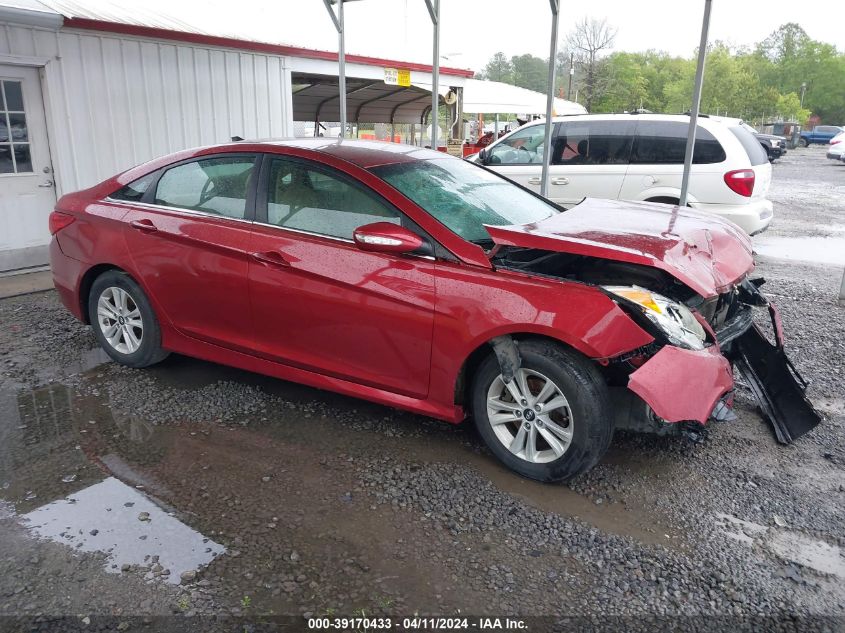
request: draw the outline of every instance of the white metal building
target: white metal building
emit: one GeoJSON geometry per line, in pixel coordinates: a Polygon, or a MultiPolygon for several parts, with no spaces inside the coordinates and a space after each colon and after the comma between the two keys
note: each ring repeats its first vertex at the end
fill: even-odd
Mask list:
{"type": "MultiPolygon", "coordinates": [[[[128,1],[119,12],[112,1],[107,12],[90,9],[90,3],[67,0],[0,0],[0,273],[43,265],[47,262],[47,218],[58,196],[92,185],[113,174],[157,156],[189,147],[228,141],[233,137],[262,138],[293,136],[293,120],[338,121],[337,53],[292,47],[279,43],[250,41],[248,37],[192,31],[191,26],[163,15],[153,15],[128,1]]],[[[430,109],[431,66],[347,54],[346,58],[347,86],[347,117],[350,122],[421,122],[430,109]],[[405,87],[385,84],[385,68],[410,69],[412,85],[405,87]]],[[[458,90],[473,71],[441,68],[441,87],[458,90]]]]}

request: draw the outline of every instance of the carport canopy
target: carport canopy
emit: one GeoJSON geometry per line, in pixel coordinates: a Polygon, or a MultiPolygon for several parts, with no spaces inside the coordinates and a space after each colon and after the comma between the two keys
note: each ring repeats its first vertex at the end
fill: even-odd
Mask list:
{"type": "MultiPolygon", "coordinates": [[[[422,115],[431,109],[431,91],[424,86],[415,84],[407,87],[386,84],[379,80],[369,79],[347,78],[346,86],[347,104],[347,120],[351,122],[382,123],[420,123],[422,115]]],[[[339,90],[338,76],[293,73],[292,80],[293,119],[297,121],[340,121],[339,90]]]]}
{"type": "MultiPolygon", "coordinates": [[[[507,113],[546,116],[547,94],[500,82],[471,79],[466,79],[463,84],[463,111],[468,113],[503,114],[507,113]]],[[[558,98],[554,98],[553,115],[586,114],[586,109],[578,103],[558,98]]]]}

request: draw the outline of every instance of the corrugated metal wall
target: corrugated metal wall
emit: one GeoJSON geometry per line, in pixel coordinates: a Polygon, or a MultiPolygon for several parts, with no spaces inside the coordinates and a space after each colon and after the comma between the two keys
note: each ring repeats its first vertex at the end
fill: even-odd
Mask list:
{"type": "Polygon", "coordinates": [[[98,33],[67,30],[54,31],[0,24],[0,55],[51,58],[45,68],[45,103],[58,195],[94,184],[117,172],[160,155],[185,148],[227,141],[233,136],[267,138],[292,135],[290,77],[282,57],[117,36],[98,33]]]}

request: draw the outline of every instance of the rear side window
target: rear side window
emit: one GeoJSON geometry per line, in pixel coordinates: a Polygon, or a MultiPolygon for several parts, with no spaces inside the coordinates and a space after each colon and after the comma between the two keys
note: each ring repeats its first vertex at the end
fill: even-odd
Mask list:
{"type": "Polygon", "coordinates": [[[115,200],[134,202],[140,202],[152,183],[154,182],[158,172],[153,172],[142,177],[125,186],[117,191],[112,193],[109,197],[115,200]]]}
{"type": "Polygon", "coordinates": [[[245,219],[246,201],[248,196],[250,181],[256,160],[256,156],[223,156],[184,163],[168,170],[160,177],[155,196],[155,203],[159,205],[192,210],[238,219],[245,219]]]}
{"type": "Polygon", "coordinates": [[[729,128],[731,133],[740,141],[748,156],[752,166],[762,165],[768,162],[768,157],[766,152],[756,137],[740,126],[734,126],[729,128]]]}
{"type": "Polygon", "coordinates": [[[561,165],[607,165],[628,163],[632,144],[635,123],[631,120],[616,121],[568,121],[560,124],[553,141],[551,163],[561,165]]]}
{"type": "MultiPolygon", "coordinates": [[[[638,125],[630,162],[632,164],[683,164],[688,130],[688,124],[680,121],[640,121],[638,125]]],[[[711,133],[699,125],[696,130],[696,137],[693,158],[693,164],[709,164],[723,162],[727,157],[721,145],[711,133]]]]}

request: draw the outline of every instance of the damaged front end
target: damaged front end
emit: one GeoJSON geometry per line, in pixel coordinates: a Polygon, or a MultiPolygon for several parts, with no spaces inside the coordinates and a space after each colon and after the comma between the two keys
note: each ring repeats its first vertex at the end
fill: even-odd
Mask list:
{"type": "Polygon", "coordinates": [[[612,358],[596,359],[603,367],[617,405],[616,427],[662,434],[681,433],[696,441],[705,435],[707,422],[733,420],[733,367],[737,368],[759,403],[779,442],[788,443],[816,427],[822,419],[805,396],[806,384],[784,352],[782,328],[777,310],[759,290],[762,280],[743,280],[705,298],[667,272],[642,265],[566,253],[507,247],[496,253],[496,266],[598,286],[639,325],[655,338],[654,343],[612,358]],[[767,308],[772,321],[775,342],[770,342],[752,317],[754,308],[767,308]]]}

